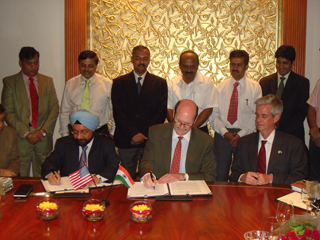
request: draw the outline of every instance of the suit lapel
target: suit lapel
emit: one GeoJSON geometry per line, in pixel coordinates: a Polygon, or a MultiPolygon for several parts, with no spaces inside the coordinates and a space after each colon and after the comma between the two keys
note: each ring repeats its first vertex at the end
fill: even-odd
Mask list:
{"type": "Polygon", "coordinates": [[[130,74],[129,72],[129,76],[125,81],[125,83],[127,91],[126,92],[127,96],[129,96],[129,99],[134,99],[131,101],[136,102],[137,102],[138,96],[137,84],[136,83],[133,71],[130,74]]]}
{"type": "Polygon", "coordinates": [[[23,101],[22,101],[18,104],[22,104],[24,106],[23,108],[27,116],[30,115],[30,108],[29,101],[27,93],[25,84],[22,76],[22,72],[21,72],[17,74],[16,81],[16,88],[18,93],[23,101]]]}
{"type": "Polygon", "coordinates": [[[142,87],[141,90],[140,97],[142,97],[146,94],[153,91],[152,90],[152,89],[154,85],[154,79],[150,79],[150,75],[147,71],[142,87]]]}
{"type": "Polygon", "coordinates": [[[92,167],[93,166],[95,165],[95,161],[99,158],[98,157],[97,155],[99,151],[98,148],[99,143],[98,145],[99,140],[98,137],[99,137],[97,133],[94,133],[94,137],[92,145],[90,151],[88,155],[88,160],[86,161],[90,161],[89,164],[89,172],[91,172],[93,170],[92,167]]]}
{"type": "Polygon", "coordinates": [[[278,130],[277,132],[276,130],[274,140],[273,142],[271,151],[269,160],[268,169],[267,173],[273,172],[271,171],[275,166],[277,164],[279,164],[279,161],[282,153],[283,147],[283,141],[281,135],[278,134],[278,130]]]}
{"type": "Polygon", "coordinates": [[[272,94],[276,94],[277,92],[278,87],[277,80],[277,73],[276,73],[272,75],[270,82],[270,86],[271,92],[272,94]]]}
{"type": "MultiPolygon", "coordinates": [[[[252,141],[249,142],[248,147],[248,152],[247,156],[253,156],[250,160],[251,164],[251,167],[252,171],[256,171],[257,169],[258,160],[258,156],[259,148],[258,150],[259,142],[259,132],[255,132],[257,133],[254,133],[252,141]]],[[[243,159],[244,161],[246,160],[244,159],[243,159]]]]}
{"type": "Polygon", "coordinates": [[[290,73],[284,88],[281,98],[282,100],[286,98],[288,94],[289,96],[290,94],[290,93],[294,92],[295,84],[296,86],[296,81],[294,80],[295,76],[294,77],[295,73],[291,71],[291,73],[290,73]]]}
{"type": "Polygon", "coordinates": [[[161,147],[163,155],[165,170],[165,172],[169,173],[170,171],[171,156],[172,142],[172,138],[173,124],[171,124],[171,128],[170,126],[164,134],[163,133],[163,138],[161,143],[161,147]],[[169,152],[168,150],[169,148],[169,152]]]}
{"type": "Polygon", "coordinates": [[[186,172],[188,172],[193,164],[193,162],[197,160],[197,156],[199,156],[198,151],[198,147],[199,141],[197,141],[197,140],[194,133],[194,129],[192,127],[191,132],[190,140],[187,152],[186,161],[186,172]]]}

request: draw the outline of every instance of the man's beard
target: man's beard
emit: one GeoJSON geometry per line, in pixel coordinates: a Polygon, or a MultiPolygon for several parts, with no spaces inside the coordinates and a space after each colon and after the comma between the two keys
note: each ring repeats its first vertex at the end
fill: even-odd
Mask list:
{"type": "Polygon", "coordinates": [[[87,144],[91,142],[92,138],[90,140],[84,139],[75,139],[75,141],[76,141],[78,145],[82,146],[86,146],[87,144]]]}

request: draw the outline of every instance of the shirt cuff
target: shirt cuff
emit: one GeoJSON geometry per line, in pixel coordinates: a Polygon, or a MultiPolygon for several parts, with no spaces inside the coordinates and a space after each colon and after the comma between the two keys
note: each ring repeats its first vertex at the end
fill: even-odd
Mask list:
{"type": "Polygon", "coordinates": [[[243,182],[240,180],[241,178],[244,174],[241,174],[238,180],[238,182],[243,182]]]}
{"type": "Polygon", "coordinates": [[[26,137],[30,132],[31,131],[26,131],[26,132],[23,136],[25,139],[26,137]]]}
{"type": "Polygon", "coordinates": [[[189,181],[189,176],[186,172],[184,175],[185,179],[184,181],[189,181]]]}

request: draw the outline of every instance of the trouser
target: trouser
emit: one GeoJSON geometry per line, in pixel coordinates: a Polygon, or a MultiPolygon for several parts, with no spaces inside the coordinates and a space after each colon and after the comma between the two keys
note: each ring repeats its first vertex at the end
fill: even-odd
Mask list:
{"type": "Polygon", "coordinates": [[[132,179],[134,179],[137,171],[138,163],[140,164],[141,160],[143,156],[143,152],[144,148],[118,148],[118,152],[121,159],[121,165],[127,170],[130,175],[132,179]]]}
{"type": "MultiPolygon", "coordinates": [[[[236,148],[231,145],[229,141],[222,136],[216,132],[214,137],[215,141],[214,146],[214,151],[215,157],[217,164],[217,176],[216,181],[228,181],[229,174],[234,153],[235,155],[236,148]]],[[[239,129],[233,128],[235,129],[228,129],[228,131],[232,133],[236,133],[240,131],[240,129],[239,129]]]]}
{"type": "Polygon", "coordinates": [[[309,148],[310,166],[310,177],[315,177],[316,179],[320,179],[320,147],[316,146],[316,144],[310,138],[309,148]]]}
{"type": "MultiPolygon", "coordinates": [[[[23,139],[19,137],[17,138],[18,142],[19,153],[20,159],[20,173],[21,177],[29,177],[30,175],[30,167],[32,163],[32,169],[33,177],[41,177],[41,170],[42,164],[45,160],[46,158],[52,150],[53,146],[53,142],[52,137],[53,136],[47,135],[39,142],[34,145],[30,144],[26,139],[23,139]]],[[[33,132],[36,130],[31,130],[29,131],[33,132]]]]}

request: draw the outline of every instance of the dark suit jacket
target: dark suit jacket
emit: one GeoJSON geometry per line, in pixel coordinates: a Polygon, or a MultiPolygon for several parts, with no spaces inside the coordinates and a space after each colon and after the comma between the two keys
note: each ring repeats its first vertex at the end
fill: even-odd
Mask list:
{"type": "MultiPolygon", "coordinates": [[[[19,138],[24,138],[24,134],[29,130],[29,122],[30,110],[28,97],[22,75],[22,72],[18,72],[20,73],[4,78],[3,80],[2,103],[6,110],[6,121],[8,125],[15,129],[19,138]]],[[[38,73],[38,82],[39,86],[38,93],[39,101],[38,110],[39,114],[36,131],[37,130],[43,129],[47,131],[48,135],[52,137],[59,111],[59,106],[52,78],[38,73]]],[[[52,151],[52,145],[48,150],[48,151],[52,151]]]]}
{"type": "Polygon", "coordinates": [[[138,95],[137,87],[133,72],[114,79],[112,87],[112,95],[113,113],[116,126],[114,137],[117,147],[122,148],[140,148],[144,147],[144,144],[136,145],[131,145],[131,141],[132,137],[139,133],[141,133],[147,136],[149,127],[156,124],[163,123],[166,117],[167,103],[167,84],[165,80],[147,72],[142,86],[140,95],[138,95]]]}
{"type": "MultiPolygon", "coordinates": [[[[306,78],[291,71],[287,80],[281,99],[283,102],[284,108],[279,122],[279,126],[278,130],[282,131],[295,136],[303,140],[305,136],[303,123],[306,117],[308,108],[308,104],[306,103],[309,97],[309,80],[306,78]]],[[[277,73],[276,73],[261,79],[260,81],[261,89],[262,87],[263,96],[270,94],[276,94],[278,88],[277,83],[277,73]]]]}
{"type": "MultiPolygon", "coordinates": [[[[172,141],[173,123],[162,124],[150,127],[149,134],[149,139],[146,143],[146,146],[144,150],[144,154],[140,166],[140,177],[151,171],[156,175],[157,179],[170,172],[171,156],[172,141]]],[[[187,152],[186,163],[186,171],[189,175],[189,180],[198,180],[215,181],[216,177],[216,163],[213,151],[214,142],[212,137],[198,129],[192,127],[190,140],[187,152]]]]}
{"type": "MultiPolygon", "coordinates": [[[[88,158],[89,172],[92,174],[98,174],[108,179],[108,182],[113,181],[116,173],[119,166],[120,159],[115,151],[115,147],[113,141],[109,139],[105,136],[94,133],[93,143],[90,150],[88,158]]],[[[60,170],[60,176],[67,176],[72,173],[78,170],[79,164],[79,146],[74,139],[72,135],[71,135],[57,139],[54,151],[48,156],[42,166],[42,176],[43,178],[51,172],[51,167],[56,171],[60,170]]]]}
{"type": "MultiPolygon", "coordinates": [[[[290,184],[307,177],[307,157],[306,148],[303,142],[299,139],[293,136],[280,131],[276,131],[271,151],[267,173],[269,174],[273,174],[273,183],[284,184],[290,184]]],[[[258,156],[258,150],[259,132],[255,132],[239,139],[234,161],[232,168],[232,173],[230,177],[230,181],[237,182],[241,174],[247,173],[248,171],[257,172],[258,156]]]]}

